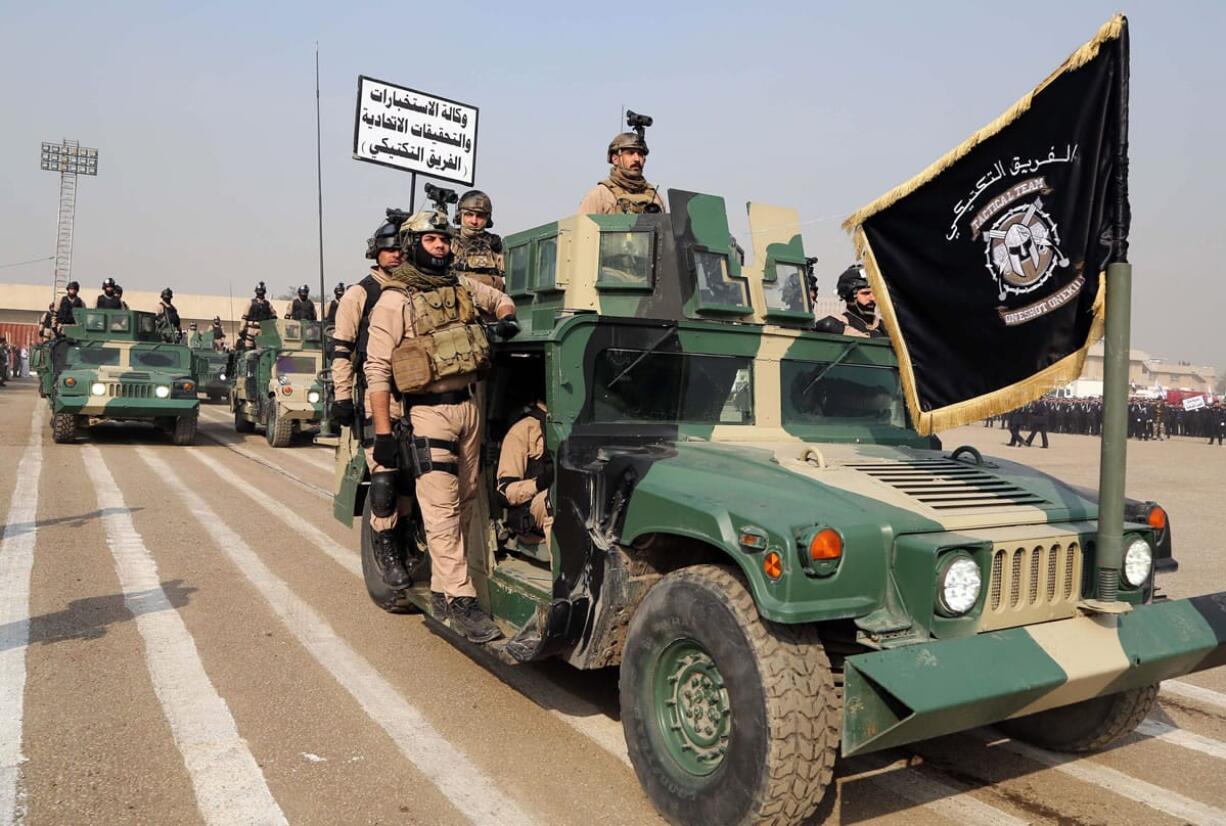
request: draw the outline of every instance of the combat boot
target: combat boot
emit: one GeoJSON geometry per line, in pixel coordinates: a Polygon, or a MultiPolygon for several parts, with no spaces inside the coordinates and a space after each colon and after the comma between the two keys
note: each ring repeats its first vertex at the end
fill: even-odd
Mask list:
{"type": "Polygon", "coordinates": [[[431,606],[431,613],[434,618],[441,622],[446,623],[449,611],[445,594],[431,590],[430,594],[431,606]]]}
{"type": "Polygon", "coordinates": [[[481,609],[476,598],[464,596],[451,599],[448,606],[452,627],[464,635],[469,641],[480,644],[490,642],[503,636],[500,630],[488,615],[481,609]]]}
{"type": "Polygon", "coordinates": [[[404,565],[396,537],[395,529],[384,531],[372,531],[373,556],[377,568],[384,584],[391,589],[399,590],[407,588],[411,585],[412,581],[404,565]]]}

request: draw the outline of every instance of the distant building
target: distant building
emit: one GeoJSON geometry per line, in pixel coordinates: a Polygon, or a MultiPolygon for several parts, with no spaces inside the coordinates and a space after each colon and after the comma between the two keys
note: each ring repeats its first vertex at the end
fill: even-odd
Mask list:
{"type": "MultiPolygon", "coordinates": [[[[1129,363],[1129,381],[1136,389],[1148,389],[1160,387],[1167,390],[1183,389],[1207,393],[1213,393],[1217,379],[1215,367],[1195,365],[1186,362],[1173,362],[1153,357],[1140,349],[1131,349],[1129,363]]],[[[1101,385],[1103,377],[1103,344],[1099,342],[1091,347],[1086,359],[1080,379],[1073,384],[1082,387],[1101,385]]]]}

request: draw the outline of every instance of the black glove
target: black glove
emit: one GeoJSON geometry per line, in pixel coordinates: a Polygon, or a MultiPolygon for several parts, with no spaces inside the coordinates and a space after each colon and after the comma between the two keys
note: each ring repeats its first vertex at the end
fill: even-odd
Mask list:
{"type": "Polygon", "coordinates": [[[376,434],[373,447],[373,457],[377,464],[385,468],[398,468],[399,452],[396,438],[391,434],[376,434]]]}
{"type": "Polygon", "coordinates": [[[538,492],[545,490],[553,484],[555,474],[554,463],[550,462],[545,465],[541,473],[536,478],[536,488],[538,492]]]}
{"type": "Polygon", "coordinates": [[[495,326],[495,332],[501,339],[508,340],[514,338],[520,331],[520,327],[516,318],[513,314],[498,320],[495,326]]]}
{"type": "Polygon", "coordinates": [[[330,407],[331,420],[335,426],[352,426],[355,418],[355,411],[353,402],[349,399],[335,401],[330,407]]]}

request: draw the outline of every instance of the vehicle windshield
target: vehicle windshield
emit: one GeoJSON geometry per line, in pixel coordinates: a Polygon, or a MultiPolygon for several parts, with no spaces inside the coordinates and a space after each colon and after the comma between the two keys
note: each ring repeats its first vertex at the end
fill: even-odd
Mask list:
{"type": "Polygon", "coordinates": [[[600,235],[600,260],[599,281],[609,285],[640,286],[650,287],[653,269],[653,233],[646,231],[627,231],[623,232],[605,231],[600,235]]]}
{"type": "Polygon", "coordinates": [[[753,424],[752,362],[749,358],[610,348],[601,352],[596,359],[591,403],[592,419],[599,422],[640,421],[716,424],[753,424]]]}
{"type": "Polygon", "coordinates": [[[183,367],[182,353],[178,350],[144,349],[135,349],[131,350],[131,366],[155,369],[176,368],[183,367]]]}
{"type": "Polygon", "coordinates": [[[313,374],[317,373],[316,360],[311,356],[298,356],[282,355],[277,357],[276,370],[277,375],[292,374],[313,374]]]}
{"type": "Polygon", "coordinates": [[[782,360],[781,368],[782,420],[784,424],[832,424],[875,425],[906,429],[908,425],[898,369],[893,367],[840,363],[836,364],[789,360],[782,360]]]}
{"type": "Polygon", "coordinates": [[[86,345],[88,346],[72,346],[68,348],[66,362],[67,366],[121,366],[122,349],[86,345]]]}

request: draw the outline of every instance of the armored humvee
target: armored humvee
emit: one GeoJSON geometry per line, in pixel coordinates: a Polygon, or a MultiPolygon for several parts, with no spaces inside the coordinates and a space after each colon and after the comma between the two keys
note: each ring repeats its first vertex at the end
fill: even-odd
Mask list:
{"type": "MultiPolygon", "coordinates": [[[[1153,705],[1159,680],[1222,663],[1226,597],[1154,602],[1154,551],[1170,541],[1164,513],[1151,503],[1133,506],[1120,597],[1133,609],[1121,619],[1087,613],[1085,599],[1095,597],[1095,499],[1023,464],[985,458],[972,448],[946,449],[910,426],[889,341],[816,333],[803,279],[805,258],[796,211],[750,204],[754,264],[743,266],[732,247],[723,199],[673,189],[667,214],[573,216],[505,238],[508,281],[524,330],[498,347],[484,393],[487,446],[480,493],[466,537],[470,571],[482,602],[509,637],[494,649],[510,663],[556,656],[581,669],[620,665],[621,713],[630,757],[643,786],[664,816],[676,823],[800,822],[819,805],[836,759],[1002,721],[1012,735],[1065,751],[1098,748],[1132,729],[1153,705]],[[512,543],[491,480],[500,442],[526,402],[519,389],[544,381],[548,411],[544,437],[557,469],[550,495],[555,522],[547,544],[512,543]]],[[[374,567],[368,528],[365,463],[351,432],[339,447],[335,515],[345,523],[362,514],[362,560],[369,597],[387,612],[430,611],[428,559],[416,520],[401,520],[414,585],[401,593],[387,590],[374,567]]]]}
{"type": "Polygon", "coordinates": [[[203,393],[209,401],[214,402],[228,398],[229,384],[226,370],[228,362],[227,353],[213,349],[211,338],[195,331],[189,338],[188,344],[191,349],[193,362],[193,372],[196,377],[198,392],[203,393]]]}
{"type": "Polygon", "coordinates": [[[319,374],[324,369],[321,322],[274,319],[261,322],[252,349],[231,352],[227,369],[230,403],[236,431],[243,433],[253,432],[257,424],[263,425],[268,443],[275,447],[288,447],[294,434],[317,430],[323,414],[323,391],[319,374]]]}
{"type": "Polygon", "coordinates": [[[63,327],[63,337],[39,346],[38,366],[41,389],[51,401],[53,439],[58,443],[73,442],[82,426],[91,426],[108,421],[149,421],[172,436],[174,444],[189,445],[195,442],[199,407],[189,347],[165,342],[157,332],[153,313],[123,310],[77,309],[79,323],[63,327]]]}

